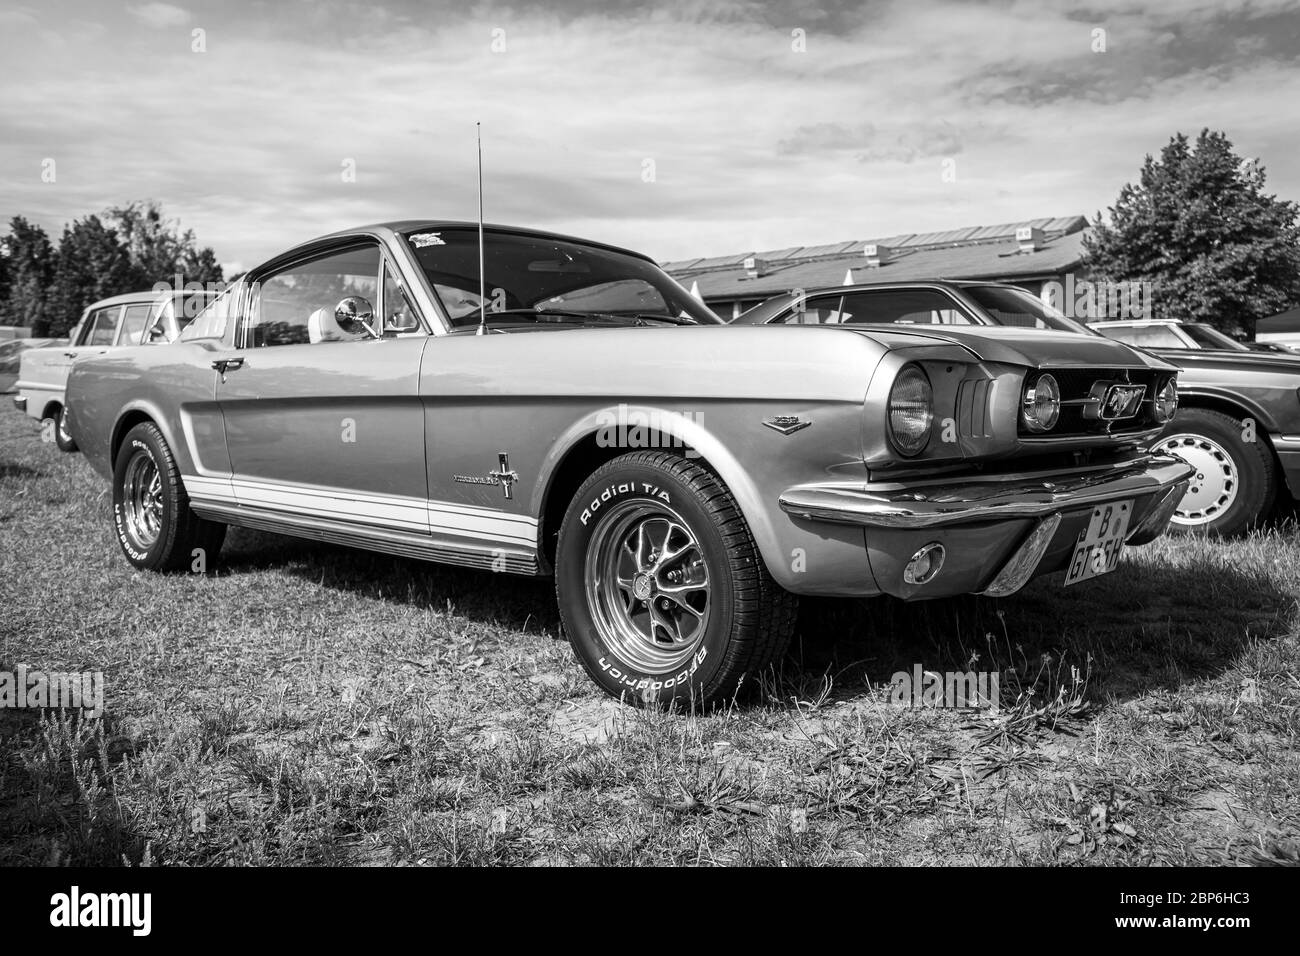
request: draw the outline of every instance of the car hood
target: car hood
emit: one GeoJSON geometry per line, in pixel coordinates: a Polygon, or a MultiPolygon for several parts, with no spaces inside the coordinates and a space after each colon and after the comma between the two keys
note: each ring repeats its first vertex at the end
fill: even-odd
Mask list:
{"type": "Polygon", "coordinates": [[[1291,357],[1276,353],[1229,350],[1155,350],[1160,357],[1181,367],[1191,369],[1286,372],[1300,373],[1300,356],[1291,357]]]}
{"type": "Polygon", "coordinates": [[[1178,367],[1149,353],[1141,352],[1119,342],[1097,335],[1009,326],[948,326],[910,329],[901,327],[831,325],[807,327],[849,330],[865,335],[890,348],[903,348],[941,343],[960,346],[982,361],[1037,367],[1144,367],[1173,372],[1178,367]]]}

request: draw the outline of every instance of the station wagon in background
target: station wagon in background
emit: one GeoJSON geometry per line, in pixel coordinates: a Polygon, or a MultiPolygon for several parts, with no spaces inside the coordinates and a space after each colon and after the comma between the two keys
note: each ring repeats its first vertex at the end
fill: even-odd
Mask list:
{"type": "Polygon", "coordinates": [[[1100,334],[1148,351],[1179,367],[1177,415],[1157,439],[1155,451],[1176,454],[1196,467],[1192,480],[1172,519],[1174,529],[1228,536],[1249,530],[1269,514],[1280,492],[1300,500],[1300,357],[1252,351],[1205,324],[1152,320],[1103,321],[1086,325],[1067,317],[1017,286],[977,281],[918,281],[898,283],[876,283],[791,292],[765,301],[734,320],[737,324],[803,324],[1004,325],[1100,334]]]}
{"type": "Polygon", "coordinates": [[[118,295],[98,301],[85,308],[81,319],[69,334],[68,342],[27,351],[21,355],[16,385],[15,407],[37,420],[50,422],[55,440],[62,451],[76,451],[76,445],[67,428],[65,385],[72,364],[86,356],[100,354],[110,349],[145,344],[161,344],[174,341],[183,329],[214,295],[207,292],[169,292],[148,291],[118,295]]]}
{"type": "Polygon", "coordinates": [[[782,653],[793,630],[796,595],[933,598],[976,592],[1001,597],[1052,571],[1068,586],[1113,571],[1123,545],[1147,543],[1162,533],[1192,471],[1182,460],[1142,452],[1175,412],[1174,366],[1099,336],[996,327],[872,328],[726,325],[640,253],[518,227],[487,226],[482,296],[477,226],[445,221],[413,221],[359,228],[305,243],[261,265],[215,302],[172,345],[118,350],[77,362],[68,383],[71,431],[90,463],[112,483],[113,524],[125,558],[140,569],[190,570],[198,548],[211,565],[231,524],[497,572],[554,576],[562,624],[582,666],[607,693],[644,703],[723,701],[782,653]]]}
{"type": "Polygon", "coordinates": [[[66,344],[66,340],[53,338],[16,338],[0,341],[0,395],[14,390],[18,377],[21,354],[25,351],[55,345],[66,344]]]}

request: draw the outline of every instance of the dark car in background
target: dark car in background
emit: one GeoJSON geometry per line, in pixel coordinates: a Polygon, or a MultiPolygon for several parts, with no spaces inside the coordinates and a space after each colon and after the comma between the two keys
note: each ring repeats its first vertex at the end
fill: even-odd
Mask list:
{"type": "Polygon", "coordinates": [[[1293,346],[1277,342],[1265,342],[1253,341],[1241,343],[1248,349],[1254,351],[1266,352],[1300,357],[1300,348],[1293,346]]]}
{"type": "Polygon", "coordinates": [[[1092,323],[1091,328],[1108,337],[1129,344],[1152,350],[1164,349],[1181,350],[1248,351],[1247,347],[1209,325],[1202,323],[1165,320],[1134,319],[1130,320],[1106,320],[1092,323]]]}
{"type": "Polygon", "coordinates": [[[1300,499],[1300,357],[1252,351],[1206,325],[1149,321],[1105,322],[1090,326],[1069,318],[1019,287],[989,282],[936,280],[874,283],[791,292],[767,300],[733,320],[737,324],[887,324],[917,326],[1007,325],[1105,335],[1151,352],[1181,367],[1177,382],[1179,410],[1153,448],[1178,455],[1196,467],[1194,479],[1173,518],[1173,528],[1228,536],[1248,530],[1271,511],[1281,489],[1300,499]]]}

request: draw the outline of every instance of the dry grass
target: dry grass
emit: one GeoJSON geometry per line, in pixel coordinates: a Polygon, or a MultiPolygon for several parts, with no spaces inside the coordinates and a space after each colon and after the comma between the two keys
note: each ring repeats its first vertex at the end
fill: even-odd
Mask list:
{"type": "Polygon", "coordinates": [[[1011,601],[964,599],[919,606],[891,602],[807,602],[796,647],[759,696],[712,715],[636,712],[604,698],[586,681],[561,638],[549,583],[475,573],[236,531],[215,574],[159,578],[129,568],[110,534],[107,485],[80,459],[40,443],[36,424],[7,410],[0,417],[0,669],[104,670],[107,708],[101,721],[29,710],[0,710],[0,863],[223,864],[995,864],[1296,862],[1300,815],[1297,729],[1300,722],[1300,541],[1293,525],[1232,544],[1170,539],[1130,553],[1116,574],[1067,590],[1041,580],[1011,601]],[[919,662],[934,670],[1001,669],[1005,704],[997,715],[896,708],[886,699],[890,674],[919,662]]]}

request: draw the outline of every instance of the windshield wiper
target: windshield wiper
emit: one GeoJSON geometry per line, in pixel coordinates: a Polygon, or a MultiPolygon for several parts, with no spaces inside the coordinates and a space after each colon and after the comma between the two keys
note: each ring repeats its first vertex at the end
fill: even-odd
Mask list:
{"type": "Polygon", "coordinates": [[[527,316],[538,322],[575,320],[583,322],[596,322],[626,324],[642,326],[648,321],[661,321],[677,325],[698,324],[694,319],[673,317],[665,315],[591,312],[557,309],[513,308],[487,312],[489,324],[495,316],[527,316]]]}
{"type": "Polygon", "coordinates": [[[675,316],[659,314],[637,313],[633,317],[638,319],[664,322],[676,325],[699,325],[700,323],[695,319],[688,316],[675,316]]]}

